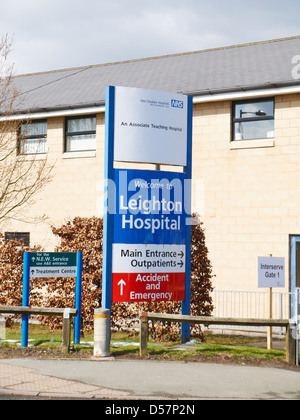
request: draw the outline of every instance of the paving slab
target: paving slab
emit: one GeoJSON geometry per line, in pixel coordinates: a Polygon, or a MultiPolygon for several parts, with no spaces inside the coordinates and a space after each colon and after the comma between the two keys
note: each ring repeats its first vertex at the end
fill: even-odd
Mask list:
{"type": "Polygon", "coordinates": [[[125,392],[118,392],[105,388],[80,382],[76,380],[69,380],[54,376],[52,374],[48,375],[42,374],[39,369],[32,367],[25,367],[17,365],[21,360],[8,360],[0,361],[0,395],[21,395],[46,397],[75,398],[93,398],[116,397],[121,398],[129,394],[125,392]]]}
{"type": "Polygon", "coordinates": [[[300,399],[300,370],[293,370],[264,367],[258,367],[200,363],[142,361],[131,361],[63,360],[12,359],[0,359],[0,387],[7,392],[27,392],[39,395],[53,394],[64,396],[87,398],[139,399],[150,398],[181,399],[300,399]]]}

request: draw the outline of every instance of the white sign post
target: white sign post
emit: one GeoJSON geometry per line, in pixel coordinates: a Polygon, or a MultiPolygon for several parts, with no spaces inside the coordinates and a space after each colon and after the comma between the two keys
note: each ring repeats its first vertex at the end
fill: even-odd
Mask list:
{"type": "MultiPolygon", "coordinates": [[[[268,288],[268,300],[267,317],[272,318],[272,288],[285,287],[285,259],[282,257],[273,257],[258,257],[258,288],[268,288]]],[[[272,327],[267,327],[267,347],[270,351],[272,348],[272,327]]]]}

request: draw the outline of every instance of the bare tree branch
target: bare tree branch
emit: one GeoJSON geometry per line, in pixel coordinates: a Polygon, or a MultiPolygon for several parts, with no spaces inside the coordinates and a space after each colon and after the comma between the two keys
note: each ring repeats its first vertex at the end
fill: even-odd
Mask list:
{"type": "Polygon", "coordinates": [[[13,39],[6,34],[0,41],[0,114],[1,118],[0,125],[0,223],[10,218],[13,219],[22,220],[21,212],[20,208],[27,204],[32,204],[35,196],[45,185],[51,181],[51,172],[54,167],[49,164],[45,155],[42,160],[38,154],[24,155],[20,154],[18,143],[22,124],[30,124],[29,119],[24,117],[24,121],[12,118],[15,109],[19,106],[20,96],[20,92],[16,90],[13,81],[13,66],[8,66],[8,58],[12,48],[13,43],[13,39]]]}

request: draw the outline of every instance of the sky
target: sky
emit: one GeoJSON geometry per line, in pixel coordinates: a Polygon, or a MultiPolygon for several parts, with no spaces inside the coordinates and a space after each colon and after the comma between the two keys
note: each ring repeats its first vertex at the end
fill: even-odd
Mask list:
{"type": "Polygon", "coordinates": [[[13,48],[8,59],[8,64],[14,64],[14,74],[31,73],[114,62],[200,50],[300,35],[300,0],[153,0],[149,1],[137,0],[1,0],[0,37],[7,33],[14,39],[13,48]]]}

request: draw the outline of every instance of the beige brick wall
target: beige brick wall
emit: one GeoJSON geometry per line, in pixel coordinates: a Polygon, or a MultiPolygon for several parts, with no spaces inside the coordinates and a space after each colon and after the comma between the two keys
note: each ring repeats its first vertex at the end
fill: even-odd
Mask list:
{"type": "MultiPolygon", "coordinates": [[[[284,256],[286,260],[286,283],[288,287],[289,245],[289,234],[300,234],[300,95],[276,96],[275,103],[275,132],[274,147],[260,147],[264,142],[254,140],[240,144],[257,147],[231,150],[230,140],[231,112],[231,102],[225,102],[196,105],[194,113],[194,129],[193,174],[194,180],[201,179],[204,184],[204,220],[207,242],[215,274],[214,285],[217,290],[257,290],[257,256],[284,256]]],[[[270,145],[270,139],[265,144],[270,145]]]]}
{"type": "MultiPolygon", "coordinates": [[[[257,290],[257,256],[284,256],[286,260],[286,279],[288,279],[289,245],[289,234],[300,234],[300,94],[275,97],[275,139],[264,141],[255,140],[239,143],[244,147],[233,150],[230,142],[231,132],[231,101],[198,104],[194,105],[193,132],[193,210],[201,213],[206,231],[206,238],[214,273],[214,287],[218,290],[257,290]]],[[[98,114],[97,119],[97,148],[95,153],[84,153],[63,154],[64,118],[48,118],[48,133],[49,161],[55,164],[53,181],[40,193],[34,205],[29,209],[23,210],[23,214],[34,217],[46,215],[47,219],[42,223],[27,224],[15,222],[5,226],[5,231],[31,231],[31,243],[41,243],[45,249],[52,250],[56,242],[51,234],[50,225],[58,226],[76,216],[102,216],[102,201],[104,142],[104,114],[98,114]]]]}
{"type": "Polygon", "coordinates": [[[87,217],[94,216],[101,216],[103,212],[103,204],[98,192],[103,184],[104,164],[103,160],[104,152],[104,114],[99,114],[97,117],[96,152],[88,152],[64,153],[64,118],[49,118],[47,138],[48,146],[48,158],[49,164],[53,165],[52,180],[39,194],[35,199],[34,205],[22,209],[22,215],[30,219],[34,223],[26,224],[16,221],[11,221],[4,226],[3,231],[31,232],[31,244],[41,244],[46,250],[51,251],[58,244],[51,231],[51,225],[58,226],[77,216],[87,217]],[[39,221],[40,216],[45,216],[43,221],[39,221]]]}

